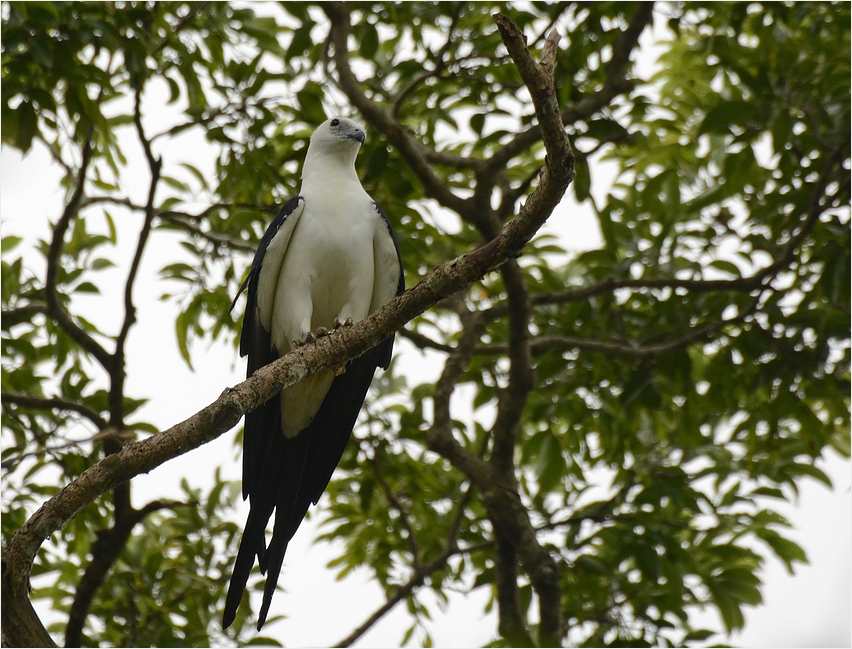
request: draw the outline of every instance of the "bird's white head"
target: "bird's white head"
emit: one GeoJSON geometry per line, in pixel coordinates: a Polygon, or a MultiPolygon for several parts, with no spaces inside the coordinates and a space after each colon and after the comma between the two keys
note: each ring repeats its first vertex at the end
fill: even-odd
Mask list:
{"type": "Polygon", "coordinates": [[[311,137],[302,174],[303,179],[320,168],[326,169],[330,166],[340,165],[345,168],[351,168],[354,175],[354,165],[360,145],[364,143],[366,136],[365,129],[355,121],[342,117],[332,117],[317,127],[311,137]]]}
{"type": "Polygon", "coordinates": [[[356,152],[365,141],[366,135],[364,128],[352,120],[341,117],[335,117],[327,120],[318,127],[311,136],[310,147],[322,150],[327,153],[336,152],[356,152]]]}

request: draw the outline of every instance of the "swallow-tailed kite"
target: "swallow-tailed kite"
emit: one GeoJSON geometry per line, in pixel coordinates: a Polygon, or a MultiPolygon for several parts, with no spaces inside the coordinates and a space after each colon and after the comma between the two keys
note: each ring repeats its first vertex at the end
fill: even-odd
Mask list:
{"type": "MultiPolygon", "coordinates": [[[[303,168],[300,195],[287,201],[264,234],[241,292],[248,286],[248,298],[240,342],[240,356],[248,355],[247,376],[285,354],[315,331],[322,333],[341,322],[362,320],[405,289],[398,242],[386,216],[361,186],[355,168],[356,155],[366,136],[363,128],[351,120],[338,117],[325,121],[312,135],[303,168]]],[[[341,375],[329,370],[307,377],[245,416],[243,468],[243,497],[250,500],[250,511],[234,566],[223,617],[224,628],[232,624],[256,557],[267,578],[257,628],[264,625],[289,541],[296,532],[311,503],[316,505],[341,457],[377,367],[389,368],[394,340],[392,336],[362,356],[349,362],[341,375]],[[266,525],[276,511],[271,543],[266,547],[266,525]]]]}

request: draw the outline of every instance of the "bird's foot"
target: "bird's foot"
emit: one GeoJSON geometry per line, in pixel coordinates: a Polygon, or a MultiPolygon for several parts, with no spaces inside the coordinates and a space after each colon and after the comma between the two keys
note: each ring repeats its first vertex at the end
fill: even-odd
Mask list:
{"type": "Polygon", "coordinates": [[[335,318],[334,325],[334,329],[336,330],[342,327],[348,327],[353,325],[353,320],[351,317],[342,322],[338,319],[340,318],[335,318]]]}
{"type": "Polygon", "coordinates": [[[302,341],[298,339],[291,341],[292,348],[295,349],[305,346],[306,344],[316,342],[318,336],[313,332],[309,332],[302,341]]]}
{"type": "Polygon", "coordinates": [[[330,331],[324,327],[320,327],[314,332],[310,332],[305,336],[304,340],[293,340],[291,343],[293,349],[299,348],[309,343],[314,343],[319,339],[330,335],[330,331]]]}

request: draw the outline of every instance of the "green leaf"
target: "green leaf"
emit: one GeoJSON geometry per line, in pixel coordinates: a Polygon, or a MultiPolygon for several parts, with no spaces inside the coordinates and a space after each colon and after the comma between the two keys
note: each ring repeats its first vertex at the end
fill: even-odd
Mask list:
{"type": "Polygon", "coordinates": [[[23,238],[18,236],[12,235],[5,235],[0,242],[0,249],[4,254],[9,252],[19,245],[23,238]]]}
{"type": "Polygon", "coordinates": [[[727,101],[716,106],[707,113],[699,128],[699,134],[714,133],[730,133],[732,126],[740,126],[757,119],[756,109],[754,103],[742,101],[727,101]]]}
{"type": "Polygon", "coordinates": [[[723,260],[714,260],[708,265],[724,273],[739,278],[743,276],[740,270],[736,265],[729,261],[723,260]]]}
{"type": "Polygon", "coordinates": [[[788,539],[783,538],[780,534],[772,530],[764,528],[756,531],[757,536],[767,543],[774,552],[777,557],[784,563],[789,574],[794,575],[794,563],[799,562],[804,564],[808,563],[807,556],[803,548],[796,543],[788,539]]]}
{"type": "Polygon", "coordinates": [[[590,188],[591,182],[589,165],[579,161],[575,166],[575,178],[572,184],[578,202],[582,202],[589,199],[591,196],[590,188]]]}

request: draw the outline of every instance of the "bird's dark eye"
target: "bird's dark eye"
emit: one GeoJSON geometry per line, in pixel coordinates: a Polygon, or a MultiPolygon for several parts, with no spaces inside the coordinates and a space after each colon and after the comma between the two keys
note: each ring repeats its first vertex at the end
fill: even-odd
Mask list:
{"type": "Polygon", "coordinates": [[[330,123],[331,126],[333,127],[338,126],[340,122],[339,119],[334,118],[330,123]]]}

